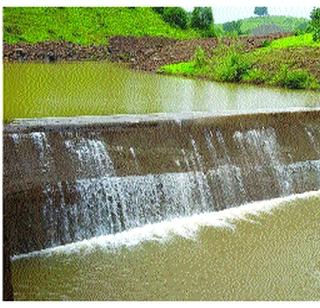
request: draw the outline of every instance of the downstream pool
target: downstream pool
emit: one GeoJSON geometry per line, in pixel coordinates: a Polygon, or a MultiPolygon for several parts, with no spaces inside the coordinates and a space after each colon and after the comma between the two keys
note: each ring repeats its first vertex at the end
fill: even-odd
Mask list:
{"type": "Polygon", "coordinates": [[[245,207],[227,210],[226,214],[216,217],[212,213],[210,220],[206,216],[177,220],[169,226],[162,223],[152,228],[145,228],[122,237],[107,238],[95,242],[89,241],[78,246],[73,244],[60,247],[56,253],[17,259],[13,263],[13,281],[15,292],[15,299],[20,300],[247,300],[320,300],[320,194],[317,192],[299,199],[281,202],[276,206],[272,206],[273,200],[255,204],[250,208],[245,207]],[[265,210],[257,215],[253,215],[254,211],[264,206],[265,210]],[[121,241],[132,247],[118,245],[121,241]]]}
{"type": "Polygon", "coordinates": [[[43,64],[39,63],[4,63],[4,117],[6,122],[16,118],[26,118],[60,116],[95,115],[126,114],[138,114],[168,112],[181,112],[202,111],[216,113],[228,113],[235,112],[248,113],[271,110],[286,110],[294,108],[315,107],[320,107],[319,93],[304,91],[289,91],[280,89],[217,83],[200,80],[193,80],[159,75],[128,70],[123,66],[106,62],[74,62],[70,63],[43,64]]]}

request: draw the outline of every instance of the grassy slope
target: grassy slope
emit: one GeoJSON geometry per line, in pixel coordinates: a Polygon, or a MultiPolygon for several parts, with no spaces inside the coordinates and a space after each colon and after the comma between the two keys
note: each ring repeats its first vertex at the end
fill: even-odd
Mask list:
{"type": "MultiPolygon", "coordinates": [[[[320,86],[320,42],[313,42],[310,34],[297,36],[279,39],[272,42],[270,46],[258,49],[249,53],[240,55],[241,61],[249,63],[250,68],[247,73],[243,77],[241,81],[258,84],[281,85],[276,83],[275,79],[279,76],[281,70],[285,67],[294,72],[295,75],[301,75],[302,70],[311,77],[313,81],[305,88],[318,89],[320,86]]],[[[216,74],[214,74],[214,66],[221,62],[221,57],[219,61],[213,60],[210,65],[210,60],[202,66],[196,65],[195,61],[175,64],[165,66],[159,69],[159,72],[176,75],[181,75],[193,77],[205,77],[214,80],[220,81],[216,74]]]]}
{"type": "Polygon", "coordinates": [[[272,41],[270,45],[270,48],[287,48],[306,47],[320,47],[320,42],[314,42],[312,38],[312,34],[308,34],[296,36],[292,36],[272,41]]]}
{"type": "Polygon", "coordinates": [[[104,7],[100,8],[46,8],[39,7],[35,8],[4,8],[4,41],[10,44],[21,42],[33,43],[50,40],[54,41],[61,40],[82,44],[101,44],[106,43],[106,37],[117,35],[134,36],[162,36],[181,39],[193,38],[201,36],[196,31],[192,30],[183,31],[170,26],[161,19],[161,17],[150,8],[137,8],[133,9],[125,8],[108,8],[104,7]]]}
{"type": "MultiPolygon", "coordinates": [[[[242,24],[241,25],[241,31],[246,34],[251,34],[251,31],[260,26],[266,24],[274,24],[282,28],[284,31],[289,32],[293,32],[297,30],[301,25],[308,22],[308,19],[304,18],[291,17],[281,16],[267,16],[263,17],[253,17],[242,19],[240,20],[242,24]]],[[[219,27],[222,28],[222,24],[219,25],[219,27]]]]}

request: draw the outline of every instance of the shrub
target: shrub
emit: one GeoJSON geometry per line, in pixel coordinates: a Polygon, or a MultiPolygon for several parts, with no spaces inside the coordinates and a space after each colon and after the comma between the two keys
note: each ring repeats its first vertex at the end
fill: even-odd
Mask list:
{"type": "Polygon", "coordinates": [[[188,25],[188,15],[186,11],[182,8],[178,7],[165,7],[163,13],[163,19],[171,25],[182,29],[186,29],[188,25]]]}
{"type": "Polygon", "coordinates": [[[313,86],[316,82],[315,78],[308,71],[300,69],[293,70],[289,70],[288,65],[282,65],[279,71],[274,77],[272,81],[273,84],[277,85],[291,89],[304,89],[313,87],[313,86]]]}
{"type": "Polygon", "coordinates": [[[215,37],[219,36],[218,35],[215,27],[212,23],[212,25],[210,25],[210,27],[206,30],[201,31],[202,37],[210,38],[215,37]]]}
{"type": "Polygon", "coordinates": [[[246,81],[255,82],[253,83],[260,84],[265,83],[268,79],[268,74],[260,69],[249,69],[246,74],[243,76],[243,80],[246,81]]]}
{"type": "Polygon", "coordinates": [[[310,16],[311,20],[310,25],[313,31],[313,40],[316,41],[320,41],[320,8],[314,8],[312,11],[310,16]]]}
{"type": "Polygon", "coordinates": [[[197,68],[201,68],[208,64],[208,63],[206,55],[205,50],[199,46],[196,49],[195,54],[193,59],[195,67],[197,68]]]}
{"type": "Polygon", "coordinates": [[[191,25],[194,29],[195,28],[202,30],[209,30],[211,25],[213,24],[213,16],[212,11],[210,7],[195,7],[192,13],[191,18],[191,25]]]}
{"type": "Polygon", "coordinates": [[[214,60],[217,61],[213,69],[213,73],[216,79],[222,81],[234,82],[238,82],[242,80],[243,76],[247,73],[251,65],[247,59],[238,46],[233,45],[229,47],[223,46],[218,53],[218,54],[222,55],[220,57],[216,55],[214,60]]]}
{"type": "Polygon", "coordinates": [[[271,45],[271,41],[267,39],[263,41],[261,45],[261,47],[267,47],[271,45]]]}

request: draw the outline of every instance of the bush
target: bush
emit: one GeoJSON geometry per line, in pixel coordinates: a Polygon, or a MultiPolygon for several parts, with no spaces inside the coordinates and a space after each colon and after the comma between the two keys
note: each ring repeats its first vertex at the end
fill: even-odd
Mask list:
{"type": "Polygon", "coordinates": [[[253,82],[257,84],[261,84],[265,83],[268,79],[268,74],[260,69],[249,69],[246,74],[243,76],[243,80],[246,81],[253,82]]]}
{"type": "Polygon", "coordinates": [[[213,16],[212,11],[210,7],[195,7],[192,13],[191,20],[191,26],[200,30],[209,30],[211,25],[213,25],[213,16]]]}
{"type": "Polygon", "coordinates": [[[213,24],[209,27],[209,29],[201,31],[202,37],[210,38],[215,37],[219,36],[218,35],[215,27],[213,24]]]}
{"type": "Polygon", "coordinates": [[[271,41],[267,39],[263,41],[261,45],[261,47],[267,47],[271,45],[271,41]]]}
{"type": "Polygon", "coordinates": [[[314,8],[312,11],[310,16],[311,20],[310,25],[313,31],[313,40],[316,41],[320,41],[320,8],[314,8]]]}
{"type": "Polygon", "coordinates": [[[291,89],[302,89],[311,88],[316,83],[316,79],[307,71],[302,69],[290,70],[287,65],[282,65],[279,71],[274,77],[272,83],[279,86],[285,87],[291,89]]]}
{"type": "Polygon", "coordinates": [[[216,79],[222,81],[234,82],[238,82],[242,80],[244,76],[248,71],[251,65],[245,56],[241,51],[239,47],[234,45],[229,47],[223,46],[220,49],[221,51],[217,53],[222,55],[220,57],[216,55],[214,61],[218,60],[214,66],[213,73],[216,79]]]}
{"type": "Polygon", "coordinates": [[[188,25],[188,15],[186,11],[182,8],[178,7],[165,7],[163,11],[163,19],[171,25],[182,29],[186,29],[188,25]]]}
{"type": "Polygon", "coordinates": [[[201,68],[208,64],[208,63],[205,51],[199,45],[196,49],[195,54],[193,59],[195,67],[197,68],[201,68]]]}

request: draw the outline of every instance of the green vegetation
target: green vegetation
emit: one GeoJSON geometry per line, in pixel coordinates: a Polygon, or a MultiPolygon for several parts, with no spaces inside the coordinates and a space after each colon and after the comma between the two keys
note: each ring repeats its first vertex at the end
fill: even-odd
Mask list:
{"type": "MultiPolygon", "coordinates": [[[[45,41],[68,41],[85,45],[92,44],[103,44],[107,42],[107,38],[114,35],[133,36],[161,36],[179,39],[190,39],[202,37],[233,36],[251,34],[253,30],[262,25],[276,25],[284,31],[295,32],[304,32],[308,25],[309,19],[279,16],[254,17],[226,23],[218,25],[214,25],[212,9],[207,7],[197,7],[190,13],[179,7],[156,7],[152,8],[144,7],[131,8],[121,7],[94,7],[90,8],[70,7],[8,7],[3,9],[4,15],[4,41],[10,44],[21,42],[35,43],[45,41]]],[[[316,20],[313,25],[316,27],[316,20]]],[[[319,15],[314,13],[315,17],[319,15]]]]}
{"type": "MultiPolygon", "coordinates": [[[[309,20],[305,18],[301,18],[281,16],[264,16],[262,17],[253,17],[249,18],[241,19],[237,21],[241,24],[240,32],[247,35],[251,34],[257,28],[264,25],[274,25],[280,28],[285,32],[290,32],[305,31],[308,26],[309,20]]],[[[217,25],[221,30],[223,28],[223,24],[217,25]]]]}
{"type": "Polygon", "coordinates": [[[67,41],[86,45],[89,44],[105,44],[108,37],[116,35],[133,36],[162,36],[179,39],[187,39],[200,37],[200,33],[193,29],[183,30],[171,26],[162,19],[160,15],[150,8],[134,8],[100,7],[94,8],[66,7],[57,8],[43,7],[8,7],[3,9],[4,17],[4,41],[10,44],[21,42],[35,43],[45,41],[67,41]]]}
{"type": "Polygon", "coordinates": [[[214,60],[214,64],[212,65],[212,69],[213,76],[216,80],[230,82],[240,82],[245,74],[247,73],[250,67],[250,63],[246,57],[244,57],[241,51],[241,46],[231,45],[233,46],[227,47],[222,45],[214,51],[214,59],[218,59],[218,61],[214,60]]]}
{"type": "Polygon", "coordinates": [[[272,83],[279,86],[288,88],[293,89],[299,89],[316,88],[317,86],[317,82],[314,76],[311,75],[308,71],[300,69],[293,70],[289,70],[288,65],[282,65],[279,71],[274,77],[272,80],[272,83]]]}
{"type": "Polygon", "coordinates": [[[230,21],[232,22],[227,22],[223,24],[223,31],[226,33],[238,35],[240,35],[242,34],[241,27],[241,21],[230,21]]]}
{"type": "Polygon", "coordinates": [[[311,22],[310,24],[313,31],[313,40],[316,41],[320,41],[320,8],[314,8],[311,13],[310,18],[311,16],[311,22]]]}
{"type": "MultiPolygon", "coordinates": [[[[252,83],[283,87],[293,89],[320,89],[320,49],[320,45],[316,45],[312,40],[312,35],[308,34],[301,37],[304,43],[296,43],[294,49],[285,38],[264,44],[267,46],[250,52],[245,52],[243,47],[237,44],[230,46],[220,44],[219,48],[214,49],[211,56],[206,55],[204,51],[198,48],[193,60],[189,62],[169,65],[161,67],[159,72],[163,73],[206,78],[217,81],[252,83]],[[304,38],[307,35],[308,39],[304,38]]],[[[296,39],[300,37],[293,37],[296,39]]]]}
{"type": "Polygon", "coordinates": [[[191,21],[191,26],[194,28],[201,30],[209,30],[211,25],[213,24],[213,16],[212,11],[210,7],[195,7],[192,12],[191,21]]]}
{"type": "Polygon", "coordinates": [[[161,14],[164,20],[165,21],[171,25],[182,29],[186,29],[188,26],[188,15],[186,11],[182,8],[178,7],[166,7],[161,14]]]}
{"type": "Polygon", "coordinates": [[[270,47],[273,48],[280,48],[299,47],[320,47],[320,42],[314,42],[311,33],[307,33],[307,34],[296,36],[292,36],[275,40],[274,41],[270,43],[270,47]]]}
{"type": "MultiPolygon", "coordinates": [[[[320,80],[320,8],[314,8],[310,15],[311,19],[310,24],[307,19],[281,16],[272,16],[254,17],[226,23],[218,27],[214,26],[211,8],[207,7],[195,7],[191,14],[178,7],[160,7],[156,8],[140,7],[98,7],[94,8],[66,7],[13,7],[4,9],[4,41],[10,44],[21,42],[33,43],[47,41],[67,41],[84,45],[93,44],[105,44],[110,36],[120,35],[127,36],[161,36],[179,39],[188,39],[214,36],[248,34],[263,25],[274,25],[286,31],[299,31],[304,34],[280,39],[271,42],[267,40],[262,44],[262,48],[246,53],[241,46],[228,46],[222,45],[209,56],[199,47],[196,51],[193,60],[187,63],[168,65],[160,69],[161,72],[208,78],[214,80],[230,82],[247,82],[280,86],[290,88],[303,88],[314,89],[319,88],[320,80]],[[304,33],[307,26],[314,33],[304,33]]],[[[265,8],[257,8],[256,14],[267,15],[265,8]]]]}
{"type": "Polygon", "coordinates": [[[191,22],[190,20],[191,26],[195,29],[196,29],[201,32],[203,37],[216,37],[217,35],[216,30],[215,32],[214,21],[211,7],[195,7],[192,12],[191,17],[191,22]]]}
{"type": "Polygon", "coordinates": [[[268,8],[266,7],[255,7],[254,12],[255,15],[262,16],[267,16],[268,14],[268,8]]]}
{"type": "Polygon", "coordinates": [[[174,64],[172,64],[166,65],[159,69],[159,73],[164,73],[172,75],[181,75],[190,77],[197,76],[201,76],[203,72],[193,61],[191,62],[185,62],[174,64]]]}
{"type": "Polygon", "coordinates": [[[215,30],[213,16],[211,7],[195,7],[192,12],[188,12],[182,8],[178,7],[167,7],[169,8],[161,7],[155,7],[152,9],[161,16],[163,20],[167,22],[173,26],[178,27],[184,29],[192,29],[200,33],[202,37],[217,37],[215,30]]]}

